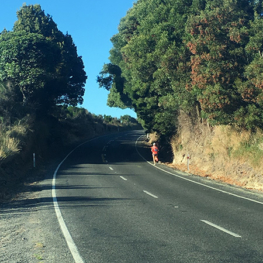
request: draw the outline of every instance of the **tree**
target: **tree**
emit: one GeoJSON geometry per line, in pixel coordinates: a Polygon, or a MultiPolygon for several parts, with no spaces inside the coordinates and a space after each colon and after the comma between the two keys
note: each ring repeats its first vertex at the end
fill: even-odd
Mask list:
{"type": "Polygon", "coordinates": [[[125,80],[121,75],[121,70],[119,66],[108,63],[110,64],[105,64],[102,71],[100,72],[100,76],[97,77],[97,82],[99,83],[99,87],[102,87],[111,92],[109,93],[107,105],[111,107],[118,107],[122,109],[128,108],[132,108],[132,103],[129,97],[125,94],[124,87],[125,80]]]}
{"type": "Polygon", "coordinates": [[[112,123],[114,119],[113,118],[112,116],[108,115],[104,115],[103,118],[104,122],[107,123],[112,123]]]}
{"type": "Polygon", "coordinates": [[[168,138],[176,132],[178,113],[182,110],[190,114],[195,110],[201,111],[202,117],[208,120],[211,125],[222,124],[238,125],[245,128],[262,127],[263,112],[262,108],[263,98],[262,91],[263,87],[262,38],[262,0],[217,0],[181,0],[177,1],[169,0],[138,0],[121,20],[119,26],[119,32],[111,38],[113,47],[110,51],[110,62],[119,73],[122,81],[120,89],[115,86],[115,77],[106,70],[105,78],[100,79],[103,86],[110,91],[108,99],[112,102],[111,106],[119,106],[123,94],[127,95],[143,127],[149,131],[155,131],[168,138]]]}
{"type": "Polygon", "coordinates": [[[137,120],[134,118],[128,115],[124,115],[120,117],[120,120],[122,124],[138,124],[137,120]]]}
{"type": "Polygon", "coordinates": [[[191,59],[191,82],[187,85],[187,89],[196,96],[202,110],[203,117],[208,118],[212,124],[236,124],[239,109],[243,109],[248,106],[247,102],[243,100],[240,90],[242,84],[245,80],[244,75],[244,71],[249,59],[246,53],[245,48],[249,39],[249,21],[253,20],[254,13],[253,11],[254,5],[249,1],[243,0],[239,1],[233,0],[222,0],[218,1],[207,1],[205,10],[198,15],[188,17],[187,31],[191,37],[187,44],[192,54],[191,59]]]}
{"type": "Polygon", "coordinates": [[[28,33],[24,31],[18,32],[6,32],[1,34],[0,39],[0,81],[10,81],[14,86],[18,87],[22,95],[22,101],[23,105],[31,105],[31,107],[39,107],[39,104],[43,104],[43,100],[51,100],[55,96],[52,94],[45,94],[49,96],[41,96],[44,90],[48,90],[47,83],[52,83],[52,79],[56,80],[56,64],[60,59],[59,48],[40,34],[32,33],[28,33]]]}
{"type": "Polygon", "coordinates": [[[24,117],[25,113],[24,109],[23,108],[19,102],[22,101],[22,97],[20,92],[18,88],[11,83],[9,82],[1,82],[0,85],[0,116],[3,121],[4,119],[4,121],[6,125],[10,125],[15,121],[24,117]]]}
{"type": "Polygon", "coordinates": [[[25,31],[29,33],[35,33],[43,35],[46,38],[48,38],[57,42],[62,42],[64,36],[62,32],[58,30],[56,23],[55,23],[52,18],[48,13],[47,16],[43,10],[42,10],[40,5],[28,5],[28,6],[24,4],[21,9],[17,12],[17,16],[18,20],[15,23],[13,29],[14,32],[25,31]]]}
{"type": "Polygon", "coordinates": [[[51,111],[53,107],[59,104],[71,105],[75,106],[83,102],[84,86],[87,78],[84,69],[82,58],[77,55],[77,50],[70,35],[65,35],[57,29],[56,25],[50,16],[46,16],[39,5],[24,6],[17,12],[18,18],[14,26],[13,32],[3,32],[0,37],[0,80],[4,82],[9,81],[19,89],[22,95],[22,104],[32,110],[44,112],[51,111]]]}
{"type": "Polygon", "coordinates": [[[169,136],[175,131],[177,114],[180,105],[188,105],[195,102],[192,94],[185,90],[186,81],[190,78],[188,60],[190,60],[190,53],[184,43],[184,37],[185,33],[184,29],[188,12],[190,12],[192,1],[171,1],[173,0],[161,1],[141,0],[134,4],[133,8],[128,11],[126,17],[120,20],[119,33],[112,37],[113,48],[110,52],[110,61],[121,68],[122,76],[125,80],[123,89],[123,93],[128,95],[137,114],[138,118],[147,130],[156,131],[164,135],[169,136]]]}
{"type": "Polygon", "coordinates": [[[241,107],[235,114],[235,119],[238,125],[244,127],[251,129],[255,129],[255,127],[263,128],[263,73],[263,59],[262,61],[263,43],[262,41],[263,37],[263,31],[262,8],[261,11],[257,5],[255,9],[256,10],[254,21],[250,21],[249,40],[248,44],[246,46],[247,57],[250,59],[250,63],[246,65],[244,73],[245,81],[239,81],[238,89],[241,95],[243,100],[246,104],[246,107],[241,107]]]}

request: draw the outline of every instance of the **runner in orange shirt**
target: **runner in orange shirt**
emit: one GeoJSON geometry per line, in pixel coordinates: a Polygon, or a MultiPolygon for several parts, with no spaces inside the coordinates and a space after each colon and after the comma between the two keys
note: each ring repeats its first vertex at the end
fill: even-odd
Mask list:
{"type": "Polygon", "coordinates": [[[151,149],[153,160],[154,165],[155,165],[157,161],[158,164],[158,154],[159,150],[155,143],[153,143],[153,147],[152,145],[151,149]]]}

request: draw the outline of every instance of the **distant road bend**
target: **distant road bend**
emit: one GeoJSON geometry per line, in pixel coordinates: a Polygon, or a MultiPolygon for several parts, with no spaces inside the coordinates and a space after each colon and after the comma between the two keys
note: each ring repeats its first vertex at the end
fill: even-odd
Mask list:
{"type": "Polygon", "coordinates": [[[92,139],[73,150],[60,164],[54,174],[52,186],[52,194],[55,209],[60,226],[73,258],[75,263],[111,263],[115,262],[140,263],[207,262],[247,262],[263,262],[263,195],[218,183],[203,178],[183,174],[163,165],[152,166],[150,149],[146,148],[143,142],[145,138],[143,131],[130,131],[121,133],[111,134],[92,139]]]}

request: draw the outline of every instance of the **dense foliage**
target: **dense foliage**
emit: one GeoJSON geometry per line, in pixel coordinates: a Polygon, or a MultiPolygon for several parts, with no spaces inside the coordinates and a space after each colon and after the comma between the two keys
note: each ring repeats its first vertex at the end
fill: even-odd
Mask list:
{"type": "Polygon", "coordinates": [[[28,6],[24,5],[17,13],[18,20],[16,21],[12,31],[9,32],[5,30],[0,34],[0,77],[1,85],[0,90],[1,98],[0,115],[5,116],[9,113],[10,116],[19,118],[26,113],[47,114],[52,112],[57,105],[71,105],[75,106],[83,102],[84,86],[87,79],[82,59],[77,53],[77,49],[70,35],[64,34],[58,30],[57,26],[51,17],[42,11],[40,5],[32,5],[28,6]],[[15,110],[10,103],[7,103],[7,96],[12,97],[12,104],[15,105],[15,110]],[[8,111],[3,105],[8,104],[8,111]]]}
{"type": "Polygon", "coordinates": [[[114,47],[110,51],[110,68],[106,64],[98,79],[100,86],[110,90],[109,99],[109,105],[122,107],[126,106],[134,109],[144,127],[148,130],[157,132],[168,137],[176,131],[179,110],[190,112],[197,109],[199,114],[211,124],[224,124],[235,125],[248,129],[263,128],[263,66],[262,57],[263,39],[262,0],[256,0],[155,0],[138,0],[121,20],[119,26],[119,32],[111,38],[114,47]],[[110,103],[111,98],[115,98],[114,103],[110,103]],[[117,73],[111,70],[113,68],[118,69],[117,73]]]}

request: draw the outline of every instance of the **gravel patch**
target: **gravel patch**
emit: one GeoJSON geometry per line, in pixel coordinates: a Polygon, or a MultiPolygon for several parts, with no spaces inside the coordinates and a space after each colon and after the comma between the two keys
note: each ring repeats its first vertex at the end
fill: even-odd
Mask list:
{"type": "Polygon", "coordinates": [[[38,170],[37,178],[35,177],[27,178],[27,182],[14,186],[17,189],[12,189],[13,194],[11,199],[0,204],[0,258],[1,263],[37,263],[41,262],[46,263],[56,263],[61,262],[66,263],[70,263],[74,262],[61,231],[55,214],[51,192],[51,184],[53,172],[56,168],[58,162],[55,162],[46,169],[38,170]]]}

